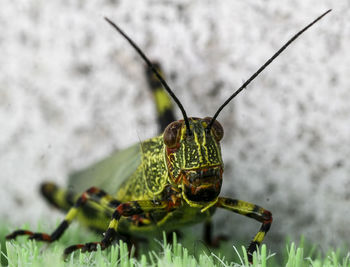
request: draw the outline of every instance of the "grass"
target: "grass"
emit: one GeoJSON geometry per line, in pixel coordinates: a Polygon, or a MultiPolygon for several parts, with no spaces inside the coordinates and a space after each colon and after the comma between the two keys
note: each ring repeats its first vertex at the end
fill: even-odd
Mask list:
{"type": "MultiPolygon", "coordinates": [[[[165,236],[163,236],[163,241],[156,240],[149,245],[142,247],[138,257],[133,257],[134,251],[132,251],[130,256],[126,244],[121,241],[116,245],[104,251],[99,250],[93,253],[84,253],[76,252],[70,256],[64,261],[62,257],[63,249],[68,246],[77,243],[87,242],[93,240],[98,240],[98,236],[83,229],[80,229],[78,225],[73,225],[61,239],[60,241],[54,243],[49,246],[40,242],[29,241],[24,237],[18,238],[17,241],[5,242],[4,237],[9,231],[6,226],[0,224],[0,248],[2,252],[2,266],[50,266],[54,267],[65,266],[102,266],[141,267],[145,266],[166,267],[170,266],[173,267],[183,266],[190,267],[202,266],[206,267],[217,266],[225,266],[238,267],[242,266],[267,267],[283,266],[290,267],[350,267],[350,254],[339,251],[331,251],[324,255],[317,251],[316,246],[305,245],[305,243],[302,239],[298,247],[293,243],[288,244],[283,257],[269,251],[264,244],[254,256],[254,264],[249,266],[244,247],[238,249],[230,245],[228,249],[211,251],[205,248],[199,249],[190,245],[189,248],[179,243],[175,234],[171,243],[167,243],[165,236]]],[[[42,227],[38,225],[38,230],[41,231],[42,227]]],[[[193,244],[193,240],[186,243],[193,244]]],[[[187,240],[183,240],[185,245],[187,240]]]]}

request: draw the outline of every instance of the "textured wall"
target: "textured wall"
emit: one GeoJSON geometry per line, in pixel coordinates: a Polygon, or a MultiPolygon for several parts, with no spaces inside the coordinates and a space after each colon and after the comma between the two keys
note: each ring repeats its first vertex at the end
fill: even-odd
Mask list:
{"type": "MultiPolygon", "coordinates": [[[[18,224],[23,221],[36,222],[38,217],[60,218],[59,214],[49,210],[39,197],[37,188],[40,181],[50,178],[64,185],[66,173],[95,161],[114,150],[152,136],[156,133],[155,112],[150,93],[146,89],[142,61],[122,38],[113,31],[102,18],[107,15],[125,29],[151,58],[159,60],[163,65],[169,82],[191,116],[212,116],[221,103],[294,33],[330,7],[334,11],[305,34],[284,53],[232,103],[218,116],[226,131],[222,146],[226,165],[223,195],[251,201],[272,210],[275,220],[267,242],[280,242],[287,234],[297,240],[301,234],[324,247],[350,242],[350,162],[350,85],[348,78],[350,71],[350,5],[348,0],[298,0],[287,3],[280,1],[193,1],[188,0],[166,1],[147,0],[71,1],[5,1],[0,3],[0,128],[0,216],[18,224]]],[[[239,230],[241,237],[251,237],[259,227],[256,222],[220,211],[216,223],[229,234],[229,228],[239,230]]]]}

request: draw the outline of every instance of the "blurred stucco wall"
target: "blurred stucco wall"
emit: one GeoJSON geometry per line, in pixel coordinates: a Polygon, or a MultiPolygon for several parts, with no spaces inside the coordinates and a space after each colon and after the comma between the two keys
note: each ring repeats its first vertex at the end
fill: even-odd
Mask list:
{"type": "MultiPolygon", "coordinates": [[[[49,210],[37,193],[38,184],[47,178],[64,185],[67,173],[87,165],[117,149],[122,148],[156,134],[155,110],[143,74],[144,64],[129,45],[102,19],[106,15],[119,24],[143,49],[149,57],[161,61],[169,82],[190,116],[212,116],[221,103],[292,35],[330,7],[334,9],[331,13],[301,37],[220,114],[219,119],[225,129],[225,136],[222,144],[226,170],[223,195],[254,202],[272,211],[275,220],[267,240],[269,244],[282,242],[287,234],[297,241],[301,234],[325,248],[330,245],[350,244],[350,87],[349,77],[350,71],[350,4],[348,0],[274,1],[192,1],[188,0],[166,1],[147,0],[71,1],[4,1],[0,2],[0,204],[0,216],[19,226],[24,221],[34,223],[40,218],[61,219],[61,214],[49,210]]],[[[218,212],[216,223],[217,231],[248,239],[256,232],[259,226],[256,222],[225,212],[218,212]]]]}

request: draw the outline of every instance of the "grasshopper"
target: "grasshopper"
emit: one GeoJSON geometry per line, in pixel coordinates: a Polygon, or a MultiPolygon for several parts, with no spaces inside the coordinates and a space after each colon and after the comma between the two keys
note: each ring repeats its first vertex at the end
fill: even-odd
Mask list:
{"type": "MultiPolygon", "coordinates": [[[[18,230],[8,235],[6,239],[13,239],[21,235],[28,235],[30,239],[51,243],[59,239],[75,218],[89,227],[105,233],[101,241],[69,246],[64,251],[65,256],[76,250],[87,251],[96,251],[98,246],[102,249],[108,248],[120,234],[128,237],[141,236],[145,233],[162,230],[173,231],[186,225],[202,222],[208,222],[218,207],[261,221],[261,227],[246,250],[251,263],[253,253],[262,242],[272,223],[272,216],[271,212],[257,205],[240,200],[219,196],[222,186],[224,166],[221,153],[220,142],[224,135],[223,127],[216,119],[223,108],[244,89],[282,52],[305,31],[332,10],[328,10],[296,34],[287,42],[270,58],[237,90],[221,105],[213,117],[200,118],[188,117],[182,105],[164,79],[159,68],[152,63],[141,50],[117,25],[107,18],[107,22],[124,37],[142,58],[148,66],[151,87],[155,96],[160,124],[165,128],[163,134],[118,152],[84,170],[72,174],[69,182],[72,189],[85,190],[93,179],[97,183],[79,195],[69,190],[62,189],[52,183],[44,183],[41,187],[41,192],[50,203],[59,208],[67,211],[66,217],[51,234],[33,232],[25,230],[18,230]],[[170,99],[161,86],[165,89],[181,111],[183,119],[174,121],[170,99]],[[113,195],[106,193],[111,191],[113,195]]],[[[210,244],[215,243],[210,233],[206,230],[205,241],[210,244]]]]}

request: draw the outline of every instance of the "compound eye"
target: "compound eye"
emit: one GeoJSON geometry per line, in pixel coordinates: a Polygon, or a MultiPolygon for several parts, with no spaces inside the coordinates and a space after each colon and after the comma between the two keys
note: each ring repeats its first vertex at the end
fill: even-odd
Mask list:
{"type": "Polygon", "coordinates": [[[176,121],[169,124],[164,131],[163,137],[165,145],[169,148],[173,148],[177,146],[180,136],[181,131],[182,123],[178,121],[176,121]]]}
{"type": "MultiPolygon", "coordinates": [[[[212,123],[211,131],[217,141],[223,140],[222,139],[224,135],[224,130],[221,124],[216,120],[212,123]]],[[[208,126],[212,120],[212,118],[211,117],[207,117],[203,119],[206,123],[208,126]]]]}

